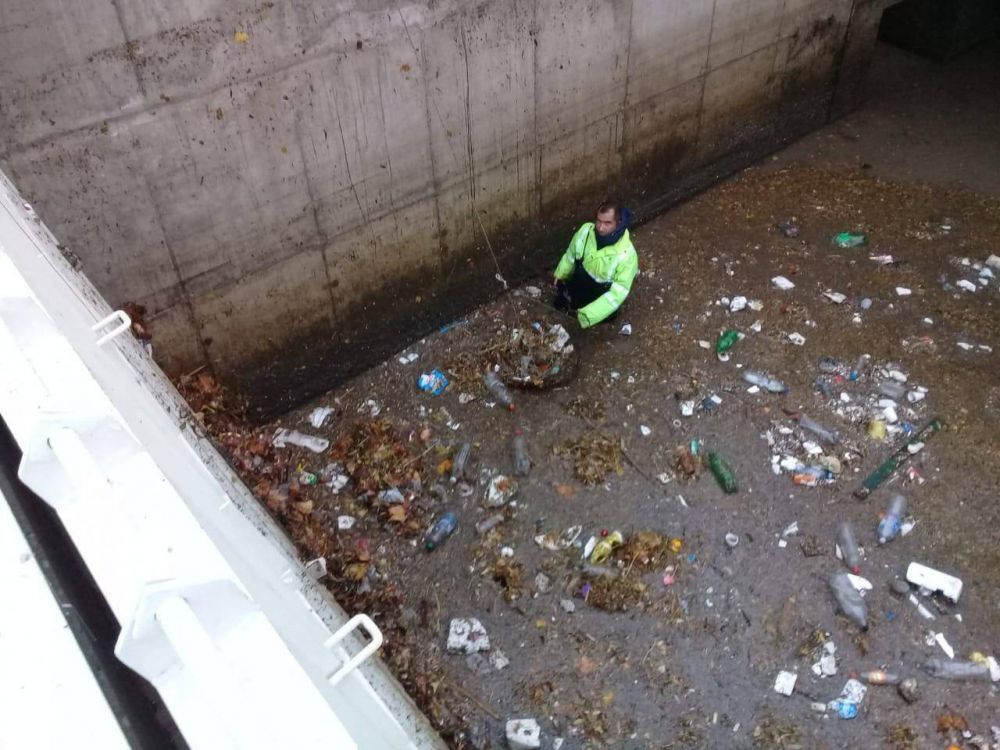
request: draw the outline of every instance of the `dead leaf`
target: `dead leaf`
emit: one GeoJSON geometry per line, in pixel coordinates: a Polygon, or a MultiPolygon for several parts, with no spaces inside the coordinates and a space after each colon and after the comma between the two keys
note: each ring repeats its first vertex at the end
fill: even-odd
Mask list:
{"type": "Polygon", "coordinates": [[[453,463],[451,458],[446,458],[440,462],[436,468],[436,471],[439,476],[442,476],[451,470],[453,463]]]}
{"type": "Polygon", "coordinates": [[[297,501],[292,504],[295,510],[303,515],[308,515],[312,513],[314,508],[313,500],[305,500],[303,501],[297,501]]]}
{"type": "Polygon", "coordinates": [[[571,498],[575,496],[575,489],[572,485],[566,484],[554,483],[554,487],[557,493],[564,498],[571,498]]]}
{"type": "Polygon", "coordinates": [[[369,567],[368,563],[357,562],[349,564],[344,571],[346,577],[351,580],[358,581],[362,580],[366,574],[369,567]]]}
{"type": "Polygon", "coordinates": [[[581,656],[578,666],[578,670],[580,674],[585,676],[594,673],[598,668],[597,662],[585,656],[581,656]]]}
{"type": "Polygon", "coordinates": [[[388,519],[390,522],[403,523],[406,519],[406,508],[402,505],[391,505],[388,511],[388,519]]]}

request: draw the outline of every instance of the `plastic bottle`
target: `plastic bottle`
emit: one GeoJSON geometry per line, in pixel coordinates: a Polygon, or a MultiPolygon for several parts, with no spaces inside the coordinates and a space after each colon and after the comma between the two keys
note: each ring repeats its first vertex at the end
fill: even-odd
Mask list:
{"type": "Polygon", "coordinates": [[[884,544],[889,541],[897,537],[900,533],[902,523],[905,516],[907,504],[906,498],[902,495],[896,493],[890,500],[887,510],[880,520],[877,528],[878,540],[880,544],[884,544]]]}
{"type": "Polygon", "coordinates": [[[621,532],[616,530],[600,541],[595,546],[593,551],[590,556],[589,561],[592,565],[600,565],[608,560],[613,550],[622,544],[624,540],[621,532]]]}
{"type": "Polygon", "coordinates": [[[733,329],[729,329],[722,333],[717,340],[715,349],[717,354],[723,354],[735,345],[739,339],[739,332],[733,329]]]}
{"type": "Polygon", "coordinates": [[[846,572],[840,571],[835,573],[830,577],[829,584],[840,611],[852,621],[863,629],[867,629],[867,609],[864,601],[860,593],[852,584],[846,572]]]}
{"type": "Polygon", "coordinates": [[[725,493],[730,494],[736,493],[738,489],[735,477],[730,467],[722,456],[714,452],[710,452],[708,456],[709,467],[712,473],[725,493]]]}
{"type": "Polygon", "coordinates": [[[924,662],[923,669],[933,677],[958,681],[991,681],[990,667],[988,663],[981,664],[969,661],[963,661],[949,660],[933,657],[924,662]]]}
{"type": "Polygon", "coordinates": [[[903,680],[899,674],[882,670],[873,670],[859,674],[859,679],[871,685],[898,685],[903,680]]]}
{"type": "Polygon", "coordinates": [[[453,459],[450,478],[451,483],[455,483],[464,478],[468,468],[468,464],[471,453],[471,443],[467,442],[461,444],[453,459]]]}
{"type": "Polygon", "coordinates": [[[837,541],[842,556],[845,563],[852,573],[857,574],[860,572],[860,555],[855,535],[852,526],[847,522],[842,522],[838,528],[837,541]]]}
{"type": "Polygon", "coordinates": [[[836,445],[839,441],[839,436],[837,432],[827,428],[813,420],[805,414],[799,415],[799,424],[803,429],[807,430],[817,436],[821,441],[830,445],[836,445]]]}
{"type": "Polygon", "coordinates": [[[743,380],[754,385],[756,385],[772,393],[786,393],[789,389],[785,384],[762,373],[753,371],[748,371],[743,374],[743,380]]]}
{"type": "Polygon", "coordinates": [[[878,389],[880,394],[892,399],[897,400],[901,399],[905,394],[906,388],[901,384],[891,380],[886,380],[879,384],[878,389]]]}
{"type": "Polygon", "coordinates": [[[522,429],[516,429],[514,435],[512,443],[512,455],[515,475],[520,476],[528,476],[531,466],[531,460],[527,452],[525,440],[522,429]]]}
{"type": "Polygon", "coordinates": [[[504,384],[493,370],[488,370],[483,377],[483,382],[490,394],[495,398],[497,402],[512,412],[515,408],[512,396],[504,384]]]}
{"type": "Polygon", "coordinates": [[[849,374],[849,380],[854,381],[859,379],[864,373],[871,358],[869,354],[862,354],[858,359],[849,374]]]}
{"type": "Polygon", "coordinates": [[[866,245],[868,241],[867,237],[864,233],[846,232],[841,232],[833,237],[833,243],[841,248],[852,248],[866,245]]]}
{"type": "Polygon", "coordinates": [[[439,518],[428,531],[425,540],[425,547],[427,551],[432,551],[442,544],[457,528],[457,518],[454,513],[448,512],[439,518]]]}
{"type": "Polygon", "coordinates": [[[505,516],[501,513],[497,513],[482,520],[475,524],[475,529],[478,535],[482,535],[486,534],[505,520],[505,516]]]}

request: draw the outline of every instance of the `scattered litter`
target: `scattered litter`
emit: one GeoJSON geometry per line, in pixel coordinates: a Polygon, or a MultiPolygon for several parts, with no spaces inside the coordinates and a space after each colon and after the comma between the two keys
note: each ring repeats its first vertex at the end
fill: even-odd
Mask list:
{"type": "Polygon", "coordinates": [[[447,645],[448,652],[470,654],[490,650],[490,641],[486,630],[480,621],[475,618],[454,618],[450,622],[447,645]]]}
{"type": "Polygon", "coordinates": [[[975,284],[965,279],[962,279],[956,282],[956,286],[965,290],[969,292],[975,292],[979,289],[975,284]]]}
{"type": "Polygon", "coordinates": [[[275,433],[272,439],[272,444],[278,448],[283,448],[287,445],[293,445],[305,448],[316,453],[321,453],[329,448],[330,441],[324,438],[307,435],[300,432],[283,428],[279,428],[275,433]]]}
{"type": "Polygon", "coordinates": [[[639,429],[642,436],[647,437],[652,434],[652,429],[645,425],[640,425],[639,429]]]}
{"type": "Polygon", "coordinates": [[[745,296],[735,296],[730,303],[729,308],[731,312],[737,312],[741,311],[747,307],[748,301],[745,296]]]}
{"type": "Polygon", "coordinates": [[[489,661],[496,671],[500,671],[507,667],[510,663],[510,660],[501,649],[491,650],[489,657],[489,661]]]}
{"type": "Polygon", "coordinates": [[[798,675],[794,672],[784,671],[780,671],[777,676],[774,683],[774,691],[782,695],[791,696],[794,690],[798,675]]]}
{"type": "Polygon", "coordinates": [[[861,233],[845,231],[837,234],[832,239],[833,244],[840,248],[845,249],[853,248],[867,245],[868,241],[867,235],[861,233]]]}
{"type": "Polygon", "coordinates": [[[488,507],[501,507],[507,504],[515,494],[517,490],[517,485],[515,481],[503,474],[497,474],[491,478],[485,493],[485,502],[488,507]]]}
{"type": "Polygon", "coordinates": [[[436,369],[428,373],[422,373],[419,377],[417,383],[419,389],[424,392],[430,393],[435,396],[439,395],[445,391],[449,384],[449,380],[441,370],[436,369]]]}
{"type": "Polygon", "coordinates": [[[558,535],[551,533],[538,535],[534,537],[535,542],[541,547],[553,551],[567,549],[572,546],[582,532],[582,526],[576,525],[568,528],[558,535]]]}
{"type": "Polygon", "coordinates": [[[540,735],[541,731],[536,719],[517,719],[506,722],[506,737],[510,750],[534,750],[541,747],[540,735]]]}
{"type": "Polygon", "coordinates": [[[475,396],[472,394],[463,392],[459,394],[458,399],[459,403],[463,405],[467,404],[475,400],[475,396]]]}
{"type": "Polygon", "coordinates": [[[375,399],[367,399],[359,405],[357,411],[373,419],[381,413],[382,407],[375,399]]]}
{"type": "Polygon", "coordinates": [[[627,323],[622,326],[620,330],[620,334],[624,336],[630,336],[632,333],[632,328],[631,324],[627,323]]]}
{"type": "Polygon", "coordinates": [[[570,614],[575,612],[576,606],[572,600],[568,599],[560,599],[560,605],[564,612],[570,614]]]}
{"type": "Polygon", "coordinates": [[[398,358],[399,363],[404,365],[409,364],[415,361],[419,358],[419,354],[415,352],[411,352],[407,354],[404,354],[398,358]]]}
{"type": "Polygon", "coordinates": [[[897,286],[895,290],[898,296],[909,296],[912,294],[912,290],[905,287],[901,287],[897,286]]]}
{"type": "Polygon", "coordinates": [[[321,428],[329,415],[333,413],[335,409],[331,407],[316,407],[310,412],[309,419],[310,424],[315,428],[321,428]]]}
{"type": "Polygon", "coordinates": [[[841,304],[847,299],[846,295],[838,292],[827,291],[823,293],[824,298],[825,297],[836,304],[841,304]]]}
{"type": "Polygon", "coordinates": [[[725,535],[724,540],[727,546],[732,549],[739,545],[739,539],[738,535],[730,532],[725,535]]]}
{"type": "Polygon", "coordinates": [[[794,288],[795,284],[785,277],[783,276],[776,276],[771,279],[774,286],[781,290],[789,290],[794,288]]]}
{"type": "Polygon", "coordinates": [[[839,697],[828,704],[828,706],[831,710],[835,710],[842,719],[852,719],[856,717],[858,713],[859,707],[865,696],[867,691],[867,687],[859,681],[855,679],[849,679],[845,685],[839,697]]]}
{"type": "Polygon", "coordinates": [[[964,583],[958,578],[931,568],[916,562],[911,562],[907,569],[906,578],[910,583],[932,591],[939,592],[954,603],[958,602],[964,583]]]}
{"type": "Polygon", "coordinates": [[[787,339],[792,343],[799,346],[803,346],[806,340],[804,336],[796,332],[788,334],[787,339]]]}
{"type": "Polygon", "coordinates": [[[318,581],[327,575],[327,565],[325,557],[318,557],[306,563],[304,567],[306,571],[313,579],[318,581]]]}
{"type": "Polygon", "coordinates": [[[356,523],[357,518],[347,515],[341,515],[337,517],[338,529],[343,531],[352,529],[356,523]]]}

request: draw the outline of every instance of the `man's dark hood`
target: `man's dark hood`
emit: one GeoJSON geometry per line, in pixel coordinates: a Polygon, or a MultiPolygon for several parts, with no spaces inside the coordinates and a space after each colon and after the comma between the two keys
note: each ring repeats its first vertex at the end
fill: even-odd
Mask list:
{"type": "Polygon", "coordinates": [[[598,248],[606,247],[614,244],[619,241],[632,222],[633,217],[632,213],[628,208],[622,207],[620,210],[620,215],[618,224],[615,230],[606,236],[601,235],[595,231],[595,235],[598,248]]]}

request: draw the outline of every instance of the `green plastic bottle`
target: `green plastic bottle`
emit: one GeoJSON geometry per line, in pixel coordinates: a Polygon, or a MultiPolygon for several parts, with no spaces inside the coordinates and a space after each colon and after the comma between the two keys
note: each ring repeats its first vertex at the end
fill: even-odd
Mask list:
{"type": "Polygon", "coordinates": [[[717,354],[722,354],[732,348],[739,339],[739,332],[733,329],[729,329],[722,333],[718,338],[715,349],[717,354]]]}
{"type": "Polygon", "coordinates": [[[862,233],[848,232],[841,232],[833,237],[833,243],[841,248],[852,248],[867,245],[868,239],[866,235],[862,233]]]}
{"type": "Polygon", "coordinates": [[[723,457],[717,453],[711,452],[708,456],[708,461],[709,467],[712,473],[725,493],[729,494],[733,494],[737,492],[737,485],[735,477],[731,469],[723,457]]]}

